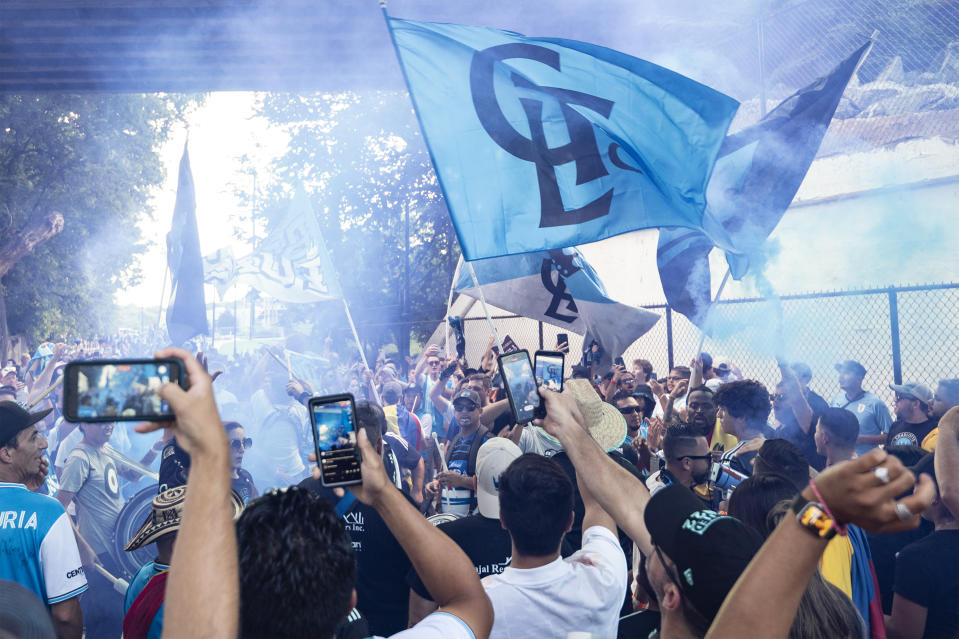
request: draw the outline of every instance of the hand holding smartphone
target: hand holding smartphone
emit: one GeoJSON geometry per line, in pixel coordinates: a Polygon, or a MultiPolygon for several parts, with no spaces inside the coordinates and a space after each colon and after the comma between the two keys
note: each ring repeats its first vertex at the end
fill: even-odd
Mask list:
{"type": "Polygon", "coordinates": [[[354,397],[350,393],[311,398],[308,403],[308,408],[314,440],[316,458],[320,471],[322,484],[327,487],[348,486],[362,483],[360,466],[361,460],[357,444],[357,423],[354,397]]]}
{"type": "Polygon", "coordinates": [[[187,374],[182,361],[178,357],[152,360],[144,359],[75,361],[67,364],[64,369],[63,413],[66,420],[74,422],[157,421],[171,421],[175,419],[171,408],[159,395],[159,389],[166,383],[178,383],[184,389],[188,389],[187,374]]]}
{"type": "Polygon", "coordinates": [[[516,424],[526,424],[534,419],[536,409],[540,407],[541,402],[530,358],[527,350],[521,350],[511,353],[500,355],[498,360],[501,376],[504,382],[516,424]]]}

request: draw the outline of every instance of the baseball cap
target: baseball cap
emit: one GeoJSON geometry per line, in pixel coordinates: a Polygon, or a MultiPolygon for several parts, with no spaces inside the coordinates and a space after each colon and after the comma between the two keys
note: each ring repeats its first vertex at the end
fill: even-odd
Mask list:
{"type": "Polygon", "coordinates": [[[3,445],[15,436],[21,431],[27,428],[46,417],[53,409],[51,408],[34,413],[30,413],[14,401],[4,401],[0,403],[0,445],[3,445]]]}
{"type": "Polygon", "coordinates": [[[457,400],[466,399],[474,403],[476,407],[483,406],[479,394],[470,389],[463,389],[455,395],[452,401],[453,405],[457,400]]]}
{"type": "Polygon", "coordinates": [[[684,486],[675,484],[658,490],[646,506],[644,520],[652,541],[676,566],[679,577],[679,585],[684,594],[706,621],[712,622],[725,598],[762,544],[762,539],[757,533],[736,519],[705,508],[703,502],[684,486]]]}
{"type": "Polygon", "coordinates": [[[730,371],[730,367],[728,363],[722,362],[715,369],[719,377],[726,377],[730,371]]]}
{"type": "Polygon", "coordinates": [[[648,415],[654,410],[655,404],[655,399],[650,386],[646,384],[637,384],[633,392],[633,397],[638,400],[642,399],[645,404],[644,413],[648,415]]]}
{"type": "Polygon", "coordinates": [[[806,363],[802,362],[793,362],[790,366],[793,372],[800,378],[805,377],[811,379],[812,377],[812,372],[810,367],[806,363]]]}
{"type": "Polygon", "coordinates": [[[835,369],[840,372],[847,371],[853,372],[864,378],[866,374],[866,369],[859,362],[852,360],[847,360],[835,365],[835,369]]]}
{"type": "Polygon", "coordinates": [[[502,437],[496,437],[490,439],[482,445],[477,453],[476,465],[477,487],[477,506],[481,515],[491,519],[499,519],[499,501],[498,488],[500,476],[513,461],[522,455],[521,449],[510,440],[502,437]]]}
{"type": "Polygon", "coordinates": [[[917,382],[908,382],[900,385],[890,384],[889,388],[895,392],[904,395],[910,396],[919,401],[928,405],[932,402],[933,394],[931,390],[926,386],[917,382]]]}
{"type": "Polygon", "coordinates": [[[8,366],[1,369],[0,370],[0,377],[4,377],[11,373],[15,373],[16,372],[16,368],[12,366],[8,366]]]}

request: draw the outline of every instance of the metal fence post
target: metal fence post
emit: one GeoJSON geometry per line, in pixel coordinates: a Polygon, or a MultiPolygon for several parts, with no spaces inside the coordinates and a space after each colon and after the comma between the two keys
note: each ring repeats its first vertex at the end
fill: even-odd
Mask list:
{"type": "Polygon", "coordinates": [[[673,338],[672,319],[672,314],[671,307],[667,305],[666,310],[666,321],[667,343],[667,354],[669,370],[672,370],[674,363],[673,338]]]}
{"type": "Polygon", "coordinates": [[[538,332],[539,346],[539,350],[544,350],[544,341],[543,322],[539,320],[538,325],[538,332]]]}
{"type": "Polygon", "coordinates": [[[892,351],[894,382],[896,384],[902,384],[902,368],[900,339],[899,318],[897,292],[895,288],[891,287],[888,291],[890,326],[892,351]]]}

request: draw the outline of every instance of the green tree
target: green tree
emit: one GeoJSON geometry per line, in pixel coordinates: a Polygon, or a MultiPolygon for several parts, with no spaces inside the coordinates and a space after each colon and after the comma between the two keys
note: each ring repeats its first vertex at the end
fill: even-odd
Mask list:
{"type": "MultiPolygon", "coordinates": [[[[291,140],[286,154],[277,160],[269,183],[261,179],[262,214],[267,218],[286,207],[294,187],[300,183],[311,195],[311,200],[369,355],[393,341],[402,353],[408,352],[411,333],[419,340],[433,331],[436,319],[443,317],[452,274],[460,253],[453,228],[407,95],[397,92],[300,95],[276,94],[264,96],[258,113],[287,128],[291,140]]],[[[317,308],[318,317],[324,320],[342,310],[317,308]]],[[[291,309],[291,323],[302,310],[291,309]]]]}
{"type": "Polygon", "coordinates": [[[0,263],[0,295],[5,302],[8,328],[36,340],[81,335],[104,334],[112,329],[113,295],[119,288],[136,283],[141,275],[133,265],[134,256],[146,248],[135,221],[148,210],[151,193],[165,178],[157,148],[167,139],[172,124],[198,99],[187,96],[116,94],[46,94],[24,95],[0,94],[0,263]]]}

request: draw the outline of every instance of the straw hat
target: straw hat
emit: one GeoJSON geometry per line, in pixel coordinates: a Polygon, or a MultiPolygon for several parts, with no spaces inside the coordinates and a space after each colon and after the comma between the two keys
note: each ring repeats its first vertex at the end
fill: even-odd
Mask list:
{"type": "MultiPolygon", "coordinates": [[[[186,485],[171,488],[158,494],[153,500],[151,512],[144,523],[125,547],[125,551],[130,552],[154,542],[165,534],[179,530],[181,522],[181,517],[186,495],[186,485]]],[[[243,501],[235,491],[231,491],[230,497],[234,520],[243,511],[243,501]]]]}
{"type": "MultiPolygon", "coordinates": [[[[569,379],[564,382],[564,392],[569,392],[574,398],[590,434],[603,450],[609,452],[620,447],[626,439],[627,431],[625,419],[616,407],[602,400],[588,380],[582,379],[569,379]]],[[[559,445],[559,441],[540,428],[541,433],[550,440],[559,445]]]]}

